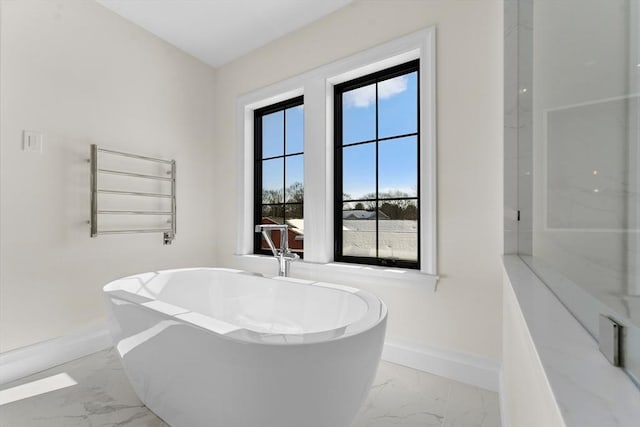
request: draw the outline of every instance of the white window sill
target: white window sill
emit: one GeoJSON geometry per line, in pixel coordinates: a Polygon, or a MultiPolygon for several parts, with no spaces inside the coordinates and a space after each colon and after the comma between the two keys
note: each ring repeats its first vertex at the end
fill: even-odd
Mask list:
{"type": "MultiPolygon", "coordinates": [[[[438,276],[423,273],[417,270],[335,262],[325,263],[315,263],[302,260],[291,263],[290,276],[294,278],[328,282],[358,287],[372,285],[410,287],[421,286],[436,290],[438,276]]],[[[236,255],[235,259],[238,267],[244,270],[263,274],[267,276],[276,276],[278,267],[274,257],[265,255],[236,255]]]]}

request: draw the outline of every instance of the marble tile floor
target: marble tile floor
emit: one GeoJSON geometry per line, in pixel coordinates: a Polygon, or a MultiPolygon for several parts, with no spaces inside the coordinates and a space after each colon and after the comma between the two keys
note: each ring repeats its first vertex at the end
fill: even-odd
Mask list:
{"type": "MultiPolygon", "coordinates": [[[[167,425],[144,406],[137,398],[129,385],[116,354],[111,350],[105,350],[0,387],[0,391],[65,372],[78,384],[5,404],[0,407],[0,427],[166,427],[167,425]]],[[[355,420],[353,427],[500,427],[498,394],[447,379],[383,361],[380,366],[369,396],[355,420]]]]}

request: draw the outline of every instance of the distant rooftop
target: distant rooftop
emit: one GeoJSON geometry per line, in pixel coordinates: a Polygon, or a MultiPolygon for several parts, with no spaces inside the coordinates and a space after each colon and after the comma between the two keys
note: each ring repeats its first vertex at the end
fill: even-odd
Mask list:
{"type": "MultiPolygon", "coordinates": [[[[343,219],[352,220],[372,220],[376,219],[376,211],[356,210],[350,210],[348,211],[343,211],[343,219]]],[[[378,210],[377,214],[379,219],[387,220],[390,219],[383,211],[378,210]]]]}

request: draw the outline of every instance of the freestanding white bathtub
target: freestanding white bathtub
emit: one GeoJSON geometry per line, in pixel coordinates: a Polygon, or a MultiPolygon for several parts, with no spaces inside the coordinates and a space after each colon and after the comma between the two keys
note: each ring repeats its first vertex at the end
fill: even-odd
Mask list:
{"type": "Polygon", "coordinates": [[[135,392],[149,408],[173,427],[348,427],[369,392],[380,359],[385,333],[387,313],[386,306],[372,294],[352,288],[332,284],[280,278],[270,279],[236,270],[204,268],[165,271],[141,274],[114,281],[104,287],[114,344],[135,392]]]}

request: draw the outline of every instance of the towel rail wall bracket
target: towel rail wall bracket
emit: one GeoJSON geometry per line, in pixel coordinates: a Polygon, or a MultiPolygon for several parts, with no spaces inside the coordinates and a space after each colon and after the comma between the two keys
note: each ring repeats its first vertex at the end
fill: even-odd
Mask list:
{"type": "Polygon", "coordinates": [[[154,233],[163,233],[163,244],[168,245],[172,243],[176,235],[176,160],[168,160],[144,156],[99,148],[95,143],[90,146],[90,218],[89,222],[90,228],[90,234],[92,238],[100,235],[154,233]],[[99,210],[99,194],[109,194],[119,196],[153,198],[170,199],[170,210],[157,211],[131,210],[99,210]],[[124,171],[99,168],[99,153],[115,156],[121,156],[149,162],[164,164],[170,166],[168,177],[124,171]],[[170,182],[170,194],[149,192],[99,188],[99,177],[103,174],[107,174],[125,176],[134,179],[145,179],[170,182]],[[169,227],[163,228],[149,228],[99,229],[99,218],[103,215],[128,215],[151,216],[167,216],[169,227]]]}

